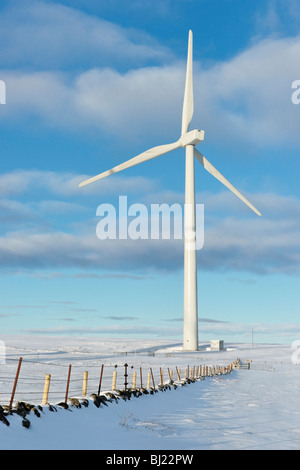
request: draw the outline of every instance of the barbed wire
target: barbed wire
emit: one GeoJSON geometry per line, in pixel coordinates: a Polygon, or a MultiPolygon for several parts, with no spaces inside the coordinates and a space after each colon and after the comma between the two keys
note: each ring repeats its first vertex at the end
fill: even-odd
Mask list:
{"type": "MultiPolygon", "coordinates": [[[[165,381],[170,381],[174,376],[175,380],[180,379],[179,370],[176,366],[164,369],[155,365],[154,371],[148,364],[143,366],[139,365],[129,365],[126,363],[105,364],[102,360],[92,359],[98,364],[77,364],[73,366],[67,361],[63,364],[50,361],[41,361],[26,359],[22,360],[22,365],[16,388],[12,394],[12,390],[15,380],[15,370],[4,370],[18,362],[20,366],[20,360],[10,358],[5,365],[0,366],[0,405],[6,405],[12,395],[16,401],[22,401],[31,399],[38,400],[39,396],[41,402],[44,392],[45,378],[48,374],[51,378],[51,385],[49,393],[51,400],[63,400],[65,395],[67,386],[69,396],[83,396],[84,372],[87,372],[88,376],[86,386],[87,394],[97,393],[100,388],[107,391],[112,390],[113,371],[116,375],[115,377],[117,388],[131,387],[134,379],[138,387],[144,387],[151,382],[151,386],[155,388],[156,385],[165,381]],[[88,374],[90,369],[92,369],[92,374],[88,374]],[[68,375],[68,370],[70,374],[70,381],[68,375]],[[63,367],[64,374],[61,373],[63,367]],[[3,370],[5,375],[1,375],[3,370]],[[82,387],[77,386],[81,383],[82,387]]],[[[182,376],[188,377],[192,375],[199,375],[200,367],[208,367],[206,366],[189,366],[185,367],[182,376]]]]}

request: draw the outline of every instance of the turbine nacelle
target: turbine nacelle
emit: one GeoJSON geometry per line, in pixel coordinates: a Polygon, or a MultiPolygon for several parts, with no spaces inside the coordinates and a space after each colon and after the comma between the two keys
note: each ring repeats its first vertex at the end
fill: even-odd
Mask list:
{"type": "Polygon", "coordinates": [[[200,142],[204,140],[204,136],[205,134],[203,130],[197,130],[195,129],[182,135],[179,141],[182,147],[186,147],[187,145],[191,145],[195,146],[200,142]]]}

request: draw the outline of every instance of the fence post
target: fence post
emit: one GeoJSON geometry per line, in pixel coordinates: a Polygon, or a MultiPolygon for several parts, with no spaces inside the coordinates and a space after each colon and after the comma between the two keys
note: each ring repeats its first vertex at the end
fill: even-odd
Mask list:
{"type": "Polygon", "coordinates": [[[113,379],[112,386],[112,390],[116,390],[116,384],[117,376],[117,372],[116,369],[113,373],[113,379]]]}
{"type": "Polygon", "coordinates": [[[88,375],[88,371],[84,371],[83,386],[82,396],[85,397],[87,393],[87,389],[88,375]]]}
{"type": "Polygon", "coordinates": [[[71,372],[71,367],[72,367],[70,363],[69,368],[68,375],[67,384],[65,398],[65,403],[67,403],[68,397],[69,387],[71,372]]]}
{"type": "Polygon", "coordinates": [[[133,375],[133,380],[132,389],[135,390],[136,388],[136,373],[134,370],[133,375]]]}
{"type": "Polygon", "coordinates": [[[13,389],[9,406],[9,410],[11,410],[15,393],[17,385],[19,375],[23,357],[20,357],[19,361],[16,375],[14,384],[13,389]]]}
{"type": "Polygon", "coordinates": [[[101,369],[99,384],[98,391],[98,397],[100,394],[102,382],[102,380],[103,374],[104,364],[102,364],[101,369]]]}
{"type": "Polygon", "coordinates": [[[150,387],[150,383],[151,375],[149,371],[147,381],[147,389],[151,388],[150,387]]]}
{"type": "Polygon", "coordinates": [[[50,383],[51,375],[47,374],[45,378],[44,390],[43,395],[42,405],[46,405],[48,402],[48,396],[50,385],[50,383]]]}
{"type": "Polygon", "coordinates": [[[163,372],[162,368],[160,368],[160,372],[161,382],[161,386],[163,386],[163,372]]]}
{"type": "Polygon", "coordinates": [[[150,370],[152,378],[153,387],[155,390],[155,383],[152,369],[151,367],[150,370]]]}
{"type": "Polygon", "coordinates": [[[128,364],[126,363],[124,364],[125,370],[124,376],[125,380],[124,384],[125,388],[125,392],[127,390],[127,386],[128,384],[127,379],[128,375],[127,372],[128,364]]]}
{"type": "Polygon", "coordinates": [[[141,390],[143,388],[142,381],[142,367],[140,367],[140,374],[141,386],[141,390]]]}

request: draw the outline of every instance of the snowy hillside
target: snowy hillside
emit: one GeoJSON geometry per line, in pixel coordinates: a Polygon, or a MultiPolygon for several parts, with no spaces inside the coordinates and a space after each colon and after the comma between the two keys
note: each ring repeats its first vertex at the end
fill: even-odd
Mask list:
{"type": "Polygon", "coordinates": [[[168,450],[235,449],[300,449],[300,366],[295,363],[295,352],[290,346],[272,345],[261,345],[225,344],[226,350],[218,352],[208,351],[203,343],[198,353],[182,353],[180,344],[175,345],[167,341],[155,341],[117,340],[82,338],[12,337],[1,338],[5,344],[5,364],[0,365],[0,405],[8,405],[10,398],[19,357],[24,357],[14,401],[26,401],[37,405],[42,403],[45,373],[52,376],[48,402],[56,406],[52,412],[46,404],[38,417],[31,411],[28,416],[30,423],[29,429],[22,426],[22,417],[15,414],[8,416],[10,427],[0,421],[0,449],[103,449],[107,450],[136,449],[168,450]],[[100,365],[105,364],[101,392],[111,390],[112,371],[117,371],[117,388],[124,388],[124,364],[128,362],[128,382],[131,387],[132,373],[137,371],[137,387],[140,379],[139,373],[142,366],[144,387],[147,382],[147,373],[151,367],[158,385],[160,369],[164,370],[164,381],[168,381],[168,367],[176,380],[176,368],[181,370],[181,378],[187,365],[191,367],[202,364],[225,366],[238,358],[250,361],[250,370],[236,369],[227,375],[218,375],[177,388],[126,400],[120,399],[97,408],[90,397],[90,393],[98,393],[100,365]],[[56,404],[64,400],[67,371],[70,363],[72,368],[69,397],[80,396],[83,371],[89,371],[89,381],[87,397],[89,406],[78,408],[71,406],[66,410],[56,404]]]}

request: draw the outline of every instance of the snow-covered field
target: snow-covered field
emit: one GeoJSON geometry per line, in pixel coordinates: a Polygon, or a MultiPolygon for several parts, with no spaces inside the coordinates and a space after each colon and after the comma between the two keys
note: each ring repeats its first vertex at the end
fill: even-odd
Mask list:
{"type": "Polygon", "coordinates": [[[148,372],[151,367],[158,385],[160,367],[164,372],[164,380],[168,380],[167,369],[172,370],[175,380],[175,367],[180,368],[183,377],[185,367],[203,365],[227,365],[238,358],[252,361],[250,370],[234,370],[231,374],[211,377],[174,389],[110,403],[97,409],[91,399],[88,407],[63,409],[57,406],[54,413],[45,405],[39,418],[32,412],[28,415],[30,429],[22,427],[22,418],[16,414],[8,417],[9,427],[0,421],[0,449],[67,449],[144,450],[283,449],[300,449],[300,365],[295,364],[295,352],[290,346],[272,345],[225,344],[226,350],[219,352],[208,351],[203,343],[198,353],[182,353],[180,344],[175,344],[170,341],[80,338],[7,336],[1,338],[5,345],[5,364],[0,364],[0,406],[9,403],[19,357],[23,359],[15,400],[21,400],[41,405],[45,374],[51,374],[49,401],[54,405],[64,400],[68,366],[72,364],[69,397],[81,397],[83,371],[87,370],[89,374],[87,399],[91,393],[97,393],[101,364],[105,364],[101,391],[111,390],[112,373],[115,369],[118,373],[117,388],[124,388],[124,363],[128,363],[128,382],[131,387],[133,370],[137,372],[137,387],[140,380],[140,366],[143,374],[143,384],[146,385],[148,372]]]}

